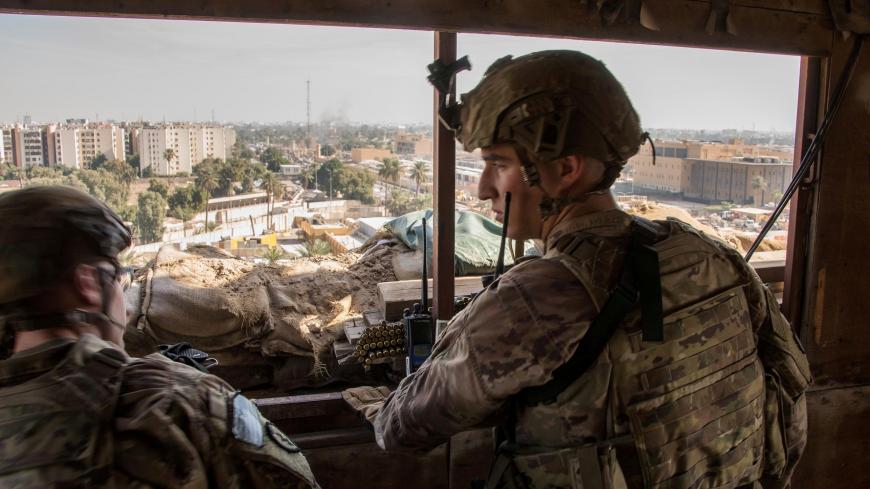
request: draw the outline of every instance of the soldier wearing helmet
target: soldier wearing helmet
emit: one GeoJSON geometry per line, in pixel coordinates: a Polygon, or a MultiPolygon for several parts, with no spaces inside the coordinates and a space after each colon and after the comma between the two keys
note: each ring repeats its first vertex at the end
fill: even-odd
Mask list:
{"type": "Polygon", "coordinates": [[[157,354],[132,359],[123,350],[125,311],[123,292],[130,274],[119,263],[118,254],[132,243],[129,230],[111,209],[83,192],[65,187],[33,187],[0,195],[0,332],[3,337],[0,370],[0,487],[173,487],[178,488],[317,487],[303,454],[284,434],[260,415],[255,405],[217,377],[157,354]]]}
{"type": "Polygon", "coordinates": [[[506,195],[511,193],[508,237],[542,240],[545,248],[542,258],[522,260],[483,291],[444,330],[427,361],[385,398],[382,389],[356,388],[345,391],[344,398],[373,424],[377,442],[387,450],[431,449],[459,432],[503,416],[503,441],[484,487],[596,489],[674,487],[785,487],[806,439],[803,393],[811,379],[806,359],[774,298],[736,251],[678,221],[640,221],[620,210],[608,189],[646,136],[623,88],[601,62],[575,51],[546,51],[516,58],[504,57],[489,68],[480,84],[440,115],[468,151],[480,148],[485,165],[478,189],[480,199],[490,200],[499,220],[505,211],[506,195]]]}

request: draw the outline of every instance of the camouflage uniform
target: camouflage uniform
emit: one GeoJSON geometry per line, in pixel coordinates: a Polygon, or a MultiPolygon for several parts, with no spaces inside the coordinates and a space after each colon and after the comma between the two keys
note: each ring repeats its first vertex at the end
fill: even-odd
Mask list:
{"type": "MultiPolygon", "coordinates": [[[[438,340],[428,361],[385,399],[369,388],[344,393],[348,402],[374,424],[377,443],[387,450],[427,449],[447,440],[451,436],[503,413],[506,436],[485,487],[514,489],[733,488],[763,484],[765,488],[784,488],[806,442],[805,391],[811,379],[806,357],[774,298],[736,251],[674,219],[635,227],[630,216],[602,197],[599,208],[583,202],[604,195],[646,135],[623,87],[600,62],[577,52],[548,51],[494,62],[478,86],[438,114],[453,128],[466,150],[510,143],[516,151],[526,184],[541,187],[540,211],[546,240],[544,257],[520,262],[480,294],[465,310],[454,318],[438,340]],[[596,185],[550,197],[541,183],[539,167],[575,154],[603,162],[604,175],[596,185]],[[548,385],[576,351],[592,351],[584,339],[592,326],[608,325],[613,336],[588,335],[608,340],[587,369],[567,375],[568,387],[548,393],[549,401],[531,402],[538,387],[548,385]],[[655,315],[643,318],[625,284],[643,285],[639,300],[655,315]],[[636,249],[629,262],[636,278],[659,274],[659,283],[623,276],[628,249],[636,249]],[[611,297],[630,297],[618,315],[605,306],[611,297]],[[661,333],[645,339],[644,327],[662,319],[661,333]],[[632,231],[649,227],[650,237],[632,231]]],[[[495,201],[507,186],[484,193],[495,201]]]]}
{"type": "Polygon", "coordinates": [[[0,486],[6,488],[81,487],[178,488],[317,487],[304,456],[280,431],[259,414],[253,404],[216,377],[156,354],[133,359],[111,344],[86,333],[79,340],[61,339],[18,353],[0,363],[0,486]]]}
{"type": "MultiPolygon", "coordinates": [[[[643,487],[643,481],[669,480],[655,487],[734,487],[761,479],[763,474],[765,389],[764,369],[755,348],[765,340],[791,342],[793,337],[772,296],[736,252],[677,221],[660,223],[675,245],[659,252],[664,263],[668,253],[687,257],[679,287],[663,287],[663,304],[666,314],[714,296],[713,306],[665,323],[666,343],[660,347],[645,344],[629,320],[618,330],[594,365],[551,403],[528,407],[513,400],[526,388],[547,383],[554,370],[569,359],[618,279],[624,258],[631,217],[618,209],[567,219],[557,224],[546,241],[546,256],[518,264],[477,297],[445,330],[428,362],[401,383],[372,417],[378,442],[387,450],[427,449],[447,440],[451,435],[477,425],[501,410],[511,410],[515,417],[515,466],[522,485],[533,488],[643,487]],[[580,245],[569,254],[555,244],[573,240],[580,245]],[[703,384],[685,393],[685,380],[703,384]]],[[[791,451],[802,449],[802,432],[792,437],[791,451]]],[[[805,360],[796,367],[800,376],[808,377],[805,360]]]]}

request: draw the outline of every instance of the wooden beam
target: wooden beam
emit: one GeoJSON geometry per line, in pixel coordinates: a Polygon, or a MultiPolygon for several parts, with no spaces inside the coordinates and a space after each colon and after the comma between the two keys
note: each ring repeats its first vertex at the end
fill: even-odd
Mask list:
{"type": "Polygon", "coordinates": [[[550,0],[544,4],[525,0],[421,0],[413,1],[373,0],[289,0],[281,2],[270,0],[248,0],[244,2],[220,0],[0,0],[0,13],[12,13],[260,22],[413,29],[473,33],[507,34],[648,43],[824,56],[830,52],[834,36],[831,18],[823,0],[738,0],[731,2],[730,17],[738,35],[723,33],[707,34],[706,26],[711,10],[711,0],[644,0],[659,29],[651,30],[636,24],[603,25],[599,15],[576,0],[550,0]]]}
{"type": "MultiPolygon", "coordinates": [[[[870,287],[870,265],[866,244],[870,238],[870,213],[866,211],[867,190],[870,186],[870,173],[867,156],[870,152],[870,141],[867,137],[867,128],[870,124],[865,80],[870,76],[870,46],[865,45],[839,111],[831,123],[826,141],[822,149],[815,186],[817,193],[813,215],[805,300],[806,346],[817,385],[828,387],[870,383],[870,330],[867,326],[866,292],[870,287]]],[[[823,71],[828,91],[833,90],[845,69],[853,46],[854,37],[838,42],[823,71]]]]}
{"type": "MultiPolygon", "coordinates": [[[[400,321],[404,309],[412,307],[414,303],[419,303],[421,299],[422,280],[407,280],[405,281],[385,282],[377,284],[377,298],[381,313],[387,321],[400,321]]],[[[476,294],[483,288],[480,276],[472,277],[459,277],[454,279],[454,290],[451,297],[476,294]]],[[[434,279],[429,279],[429,298],[434,297],[433,291],[434,287],[434,279]]]]}
{"type": "MultiPolygon", "coordinates": [[[[817,174],[814,167],[793,197],[789,210],[789,229],[786,256],[782,311],[805,342],[806,334],[802,325],[802,311],[807,263],[808,245],[810,233],[811,215],[813,208],[814,184],[817,174]]],[[[809,145],[823,115],[820,110],[821,84],[821,59],[805,57],[801,61],[798,100],[798,109],[795,138],[796,143],[795,147],[794,172],[800,165],[800,161],[809,145]]]]}
{"type": "MultiPolygon", "coordinates": [[[[434,276],[433,318],[437,320],[450,320],[453,315],[454,290],[455,230],[455,145],[454,134],[439,122],[438,115],[440,104],[438,91],[434,89],[434,120],[433,124],[434,142],[434,158],[433,179],[434,199],[433,204],[435,217],[433,258],[434,276]]],[[[457,33],[435,32],[434,57],[448,66],[456,60],[457,40],[457,33]]]]}

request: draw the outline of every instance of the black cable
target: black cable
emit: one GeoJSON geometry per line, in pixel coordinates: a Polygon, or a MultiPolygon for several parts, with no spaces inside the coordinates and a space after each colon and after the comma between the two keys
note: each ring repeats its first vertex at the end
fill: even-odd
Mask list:
{"type": "Polygon", "coordinates": [[[828,127],[835,116],[843,100],[847,86],[855,70],[865,36],[857,36],[843,75],[838,82],[831,104],[820,126],[803,157],[797,171],[794,175],[786,191],[774,211],[745,255],[745,260],[748,262],[768,232],[769,232],[799,186],[801,181],[809,170],[826,138],[828,127]]]}
{"type": "Polygon", "coordinates": [[[504,273],[504,254],[506,243],[510,213],[511,193],[506,191],[505,196],[505,204],[503,224],[501,240],[494,276],[494,280],[504,273]]]}

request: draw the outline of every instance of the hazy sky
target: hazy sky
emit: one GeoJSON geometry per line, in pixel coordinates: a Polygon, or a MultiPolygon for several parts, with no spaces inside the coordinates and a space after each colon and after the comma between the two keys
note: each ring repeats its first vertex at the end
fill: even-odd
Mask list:
{"type": "MultiPolygon", "coordinates": [[[[360,122],[416,123],[432,121],[432,91],[426,80],[426,64],[432,61],[432,32],[233,23],[0,15],[0,121],[14,121],[29,113],[36,122],[76,118],[172,120],[209,120],[213,109],[220,121],[304,121],[306,117],[306,79],[311,81],[311,121],[329,118],[360,122]]],[[[506,54],[518,55],[542,49],[578,49],[603,60],[627,88],[645,127],[716,129],[725,128],[792,131],[795,123],[799,64],[798,57],[665,47],[535,38],[459,34],[459,55],[469,54],[474,70],[460,75],[459,88],[464,92],[476,84],[490,62],[506,54]]]]}

